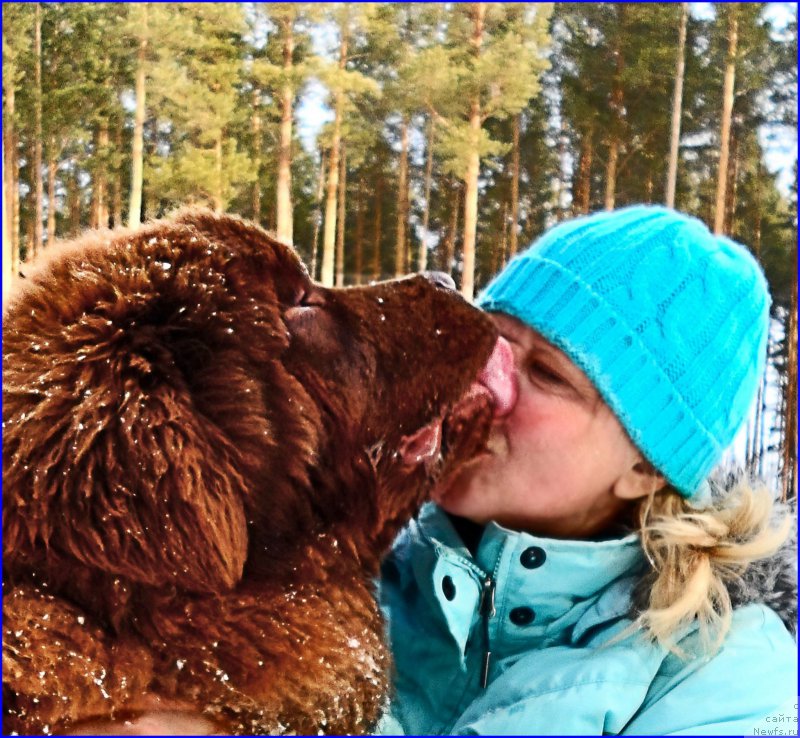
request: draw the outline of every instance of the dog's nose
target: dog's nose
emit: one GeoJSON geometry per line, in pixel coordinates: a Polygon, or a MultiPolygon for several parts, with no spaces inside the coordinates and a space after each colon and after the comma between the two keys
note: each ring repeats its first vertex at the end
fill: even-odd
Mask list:
{"type": "Polygon", "coordinates": [[[427,271],[422,273],[426,279],[435,285],[446,289],[455,290],[457,286],[451,276],[443,272],[435,271],[427,271]]]}

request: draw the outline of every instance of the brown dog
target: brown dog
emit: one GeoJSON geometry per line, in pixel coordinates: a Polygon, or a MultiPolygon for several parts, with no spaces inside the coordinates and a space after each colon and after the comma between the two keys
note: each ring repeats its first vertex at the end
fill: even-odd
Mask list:
{"type": "Polygon", "coordinates": [[[196,706],[225,733],[354,733],[372,729],[385,701],[389,665],[378,611],[371,592],[380,557],[437,479],[482,450],[491,415],[489,393],[472,385],[496,343],[491,322],[453,293],[422,277],[335,291],[314,285],[294,252],[244,220],[188,211],[132,232],[95,233],[56,248],[28,278],[6,309],[3,331],[4,732],[61,732],[89,719],[133,716],[152,707],[154,698],[196,706]]]}

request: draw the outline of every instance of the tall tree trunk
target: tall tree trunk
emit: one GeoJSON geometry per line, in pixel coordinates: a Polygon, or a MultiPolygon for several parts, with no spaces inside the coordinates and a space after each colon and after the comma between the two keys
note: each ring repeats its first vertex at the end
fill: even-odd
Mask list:
{"type": "MultiPolygon", "coordinates": [[[[478,204],[478,180],[480,164],[479,149],[481,123],[481,115],[480,98],[474,97],[470,102],[469,131],[470,150],[468,156],[465,180],[464,207],[463,270],[461,286],[461,293],[466,299],[471,300],[474,292],[474,278],[476,255],[477,218],[478,204]]],[[[483,39],[484,22],[486,9],[486,2],[473,3],[473,30],[471,38],[472,53],[476,58],[480,56],[480,51],[483,39]]]]}
{"type": "Polygon", "coordinates": [[[224,208],[223,183],[223,132],[220,127],[215,143],[214,153],[215,155],[215,190],[212,197],[213,203],[213,207],[216,212],[221,212],[224,208]]]}
{"type": "Polygon", "coordinates": [[[12,193],[13,199],[12,207],[13,211],[12,232],[12,238],[15,243],[14,257],[16,261],[16,267],[14,271],[14,277],[17,278],[19,271],[19,262],[21,258],[21,202],[19,186],[20,176],[20,160],[18,148],[19,142],[19,136],[15,133],[13,144],[14,144],[14,155],[12,165],[12,175],[14,184],[14,188],[12,193]]]}
{"type": "Polygon", "coordinates": [[[365,183],[363,174],[359,179],[356,209],[356,220],[354,242],[355,272],[355,284],[361,284],[363,280],[363,247],[365,218],[364,197],[365,183]]]}
{"type": "Polygon", "coordinates": [[[669,158],[665,197],[665,204],[669,207],[674,207],[677,173],[681,122],[683,87],[685,72],[685,52],[686,32],[689,8],[688,2],[683,2],[679,28],[675,83],[673,91],[669,158]]]}
{"type": "Polygon", "coordinates": [[[789,312],[785,324],[787,348],[787,363],[783,425],[784,429],[782,444],[782,499],[797,498],[796,452],[797,444],[797,407],[798,399],[797,384],[798,378],[797,369],[798,293],[797,280],[792,280],[792,288],[789,312]]]}
{"type": "Polygon", "coordinates": [[[51,137],[48,155],[48,196],[47,219],[47,247],[51,246],[55,242],[56,220],[56,186],[57,164],[55,156],[55,150],[56,144],[55,139],[51,137]]]}
{"type": "Polygon", "coordinates": [[[102,120],[95,135],[95,152],[97,159],[95,164],[92,209],[92,228],[108,227],[107,168],[107,157],[109,141],[109,132],[107,120],[102,120]]]}
{"type": "Polygon", "coordinates": [[[400,137],[401,147],[398,170],[398,198],[396,229],[395,260],[395,277],[402,276],[406,271],[406,230],[408,215],[408,156],[409,126],[408,118],[404,116],[401,122],[400,137]]]}
{"type": "Polygon", "coordinates": [[[731,234],[735,233],[735,213],[737,205],[739,156],[738,155],[739,139],[736,131],[732,129],[730,136],[730,141],[726,190],[725,215],[724,228],[725,232],[731,234]]]}
{"type": "Polygon", "coordinates": [[[8,251],[10,258],[9,267],[12,279],[16,278],[16,270],[19,254],[19,224],[16,203],[18,204],[17,143],[14,121],[15,109],[15,87],[12,81],[4,87],[4,101],[5,107],[3,119],[4,195],[5,206],[3,211],[4,225],[4,255],[8,251]]]}
{"type": "Polygon", "coordinates": [[[293,26],[293,18],[287,17],[284,23],[284,35],[283,54],[285,81],[281,91],[281,117],[277,183],[277,235],[279,239],[289,244],[293,243],[293,210],[291,196],[291,176],[293,111],[294,91],[291,82],[291,76],[294,49],[293,26]]]}
{"type": "Polygon", "coordinates": [[[430,205],[432,185],[433,154],[435,131],[435,123],[432,116],[429,120],[428,128],[424,190],[424,198],[425,202],[423,215],[422,230],[422,237],[419,245],[418,256],[418,271],[423,272],[427,270],[428,254],[427,244],[430,213],[430,205]]]}
{"type": "Polygon", "coordinates": [[[42,126],[42,53],[41,30],[41,4],[37,2],[35,6],[34,51],[35,78],[34,109],[35,122],[34,139],[34,158],[33,162],[34,174],[34,189],[35,195],[34,208],[35,212],[33,248],[31,256],[35,257],[37,253],[41,251],[43,244],[43,192],[42,169],[43,165],[42,142],[43,131],[42,126]]]}
{"type": "Polygon", "coordinates": [[[333,286],[334,280],[334,266],[337,204],[336,199],[338,188],[340,149],[341,113],[341,93],[337,93],[337,98],[333,138],[327,179],[323,242],[323,248],[321,272],[321,283],[326,286],[333,286]]]}
{"type": "Polygon", "coordinates": [[[146,71],[145,67],[148,41],[148,3],[142,3],[139,7],[142,33],[139,38],[135,84],[136,103],[131,156],[131,188],[129,201],[128,220],[129,227],[134,228],[141,223],[143,175],[144,141],[144,128],[146,105],[146,71]]]}
{"type": "Polygon", "coordinates": [[[337,199],[337,226],[336,249],[336,273],[335,284],[338,288],[344,286],[344,251],[345,217],[346,179],[346,145],[342,142],[340,154],[337,199]]]}
{"type": "Polygon", "coordinates": [[[461,208],[461,201],[462,191],[460,187],[456,186],[452,188],[454,191],[454,199],[451,214],[451,220],[447,236],[444,243],[444,248],[441,254],[441,267],[443,271],[452,276],[454,266],[455,246],[458,230],[458,219],[461,208]]]}
{"type": "Polygon", "coordinates": [[[763,405],[763,380],[758,384],[756,400],[753,415],[751,419],[752,429],[752,433],[748,433],[751,442],[747,455],[747,465],[750,471],[753,475],[758,476],[758,468],[760,465],[759,452],[761,444],[763,405]]]}
{"type": "Polygon", "coordinates": [[[619,140],[615,135],[610,142],[609,149],[606,172],[606,186],[604,202],[604,208],[607,210],[613,210],[615,205],[615,195],[617,171],[617,166],[619,154],[619,140]]]}
{"type": "Polygon", "coordinates": [[[718,235],[723,233],[725,221],[725,205],[726,187],[728,175],[728,164],[732,111],[734,99],[734,89],[736,58],[738,39],[738,3],[731,3],[729,7],[728,32],[728,48],[723,90],[723,105],[720,138],[720,156],[715,203],[714,224],[714,233],[718,235]]]}
{"type": "Polygon", "coordinates": [[[759,389],[759,398],[760,402],[759,409],[758,443],[757,450],[757,474],[760,479],[764,478],[766,455],[766,450],[768,443],[767,412],[767,402],[766,398],[767,386],[767,376],[766,372],[762,376],[761,383],[759,389]]]}
{"type": "Polygon", "coordinates": [[[495,244],[491,268],[491,274],[493,275],[498,272],[501,267],[505,264],[509,246],[509,222],[508,203],[503,201],[502,214],[502,220],[501,237],[500,242],[495,244]]]}
{"type": "MultiPolygon", "coordinates": [[[[9,294],[13,278],[12,264],[13,262],[13,251],[14,247],[10,232],[11,217],[9,217],[9,211],[11,204],[10,199],[7,195],[8,188],[4,185],[2,195],[2,232],[3,254],[2,289],[3,301],[9,294]]],[[[6,174],[6,163],[5,146],[2,151],[2,167],[4,175],[6,174]]]]}
{"type": "Polygon", "coordinates": [[[70,173],[67,188],[68,186],[68,204],[69,236],[75,236],[80,232],[81,222],[81,192],[77,172],[77,165],[73,164],[72,170],[70,173]]]}
{"type": "MultiPolygon", "coordinates": [[[[159,143],[158,122],[155,116],[149,117],[145,116],[143,138],[143,160],[145,161],[157,155],[159,143]]],[[[142,201],[141,212],[141,218],[144,222],[150,217],[154,217],[157,215],[158,199],[155,193],[152,194],[145,190],[143,185],[141,192],[142,201]]]]}
{"type": "Polygon", "coordinates": [[[755,216],[753,239],[753,250],[758,261],[761,262],[762,237],[763,207],[761,199],[763,168],[760,159],[756,166],[755,183],[755,198],[757,205],[755,216]]]}
{"type": "Polygon", "coordinates": [[[559,222],[563,220],[567,217],[566,199],[566,194],[568,187],[567,183],[566,166],[565,168],[568,141],[567,132],[567,126],[565,118],[562,113],[560,123],[560,134],[558,138],[557,148],[558,164],[558,184],[556,198],[556,218],[559,222]]]}
{"type": "MultiPolygon", "coordinates": [[[[612,85],[612,93],[610,103],[612,119],[606,174],[606,184],[604,206],[606,210],[613,210],[615,205],[616,187],[618,168],[619,154],[623,132],[624,106],[624,93],[622,83],[622,74],[624,70],[624,61],[619,37],[616,38],[614,47],[615,69],[612,85]]],[[[625,4],[620,2],[617,6],[619,14],[619,20],[621,25],[625,10],[625,4]]]]}
{"type": "Polygon", "coordinates": [[[585,130],[581,140],[579,166],[573,203],[574,214],[585,214],[589,212],[591,196],[591,173],[594,149],[593,138],[595,126],[591,125],[585,130]]]}
{"type": "Polygon", "coordinates": [[[35,231],[35,224],[33,218],[29,219],[26,219],[24,231],[25,231],[24,240],[26,257],[25,262],[26,264],[30,264],[33,254],[35,231]]]}
{"type": "Polygon", "coordinates": [[[320,154],[320,167],[316,193],[315,198],[314,223],[312,254],[311,275],[313,279],[317,278],[318,249],[319,235],[320,227],[322,223],[322,199],[324,191],[327,152],[321,149],[320,154]]]}
{"type": "Polygon", "coordinates": [[[476,256],[475,252],[476,246],[477,228],[479,157],[477,148],[478,134],[480,127],[480,110],[478,101],[473,101],[471,106],[470,123],[470,133],[474,146],[469,155],[468,164],[465,180],[464,199],[463,269],[461,288],[461,293],[466,299],[471,300],[474,293],[474,276],[476,256]]]}
{"type": "Polygon", "coordinates": [[[255,179],[252,186],[252,200],[251,204],[254,220],[260,223],[261,217],[261,203],[262,197],[260,176],[262,159],[262,130],[260,110],[260,90],[254,80],[252,94],[251,132],[253,137],[253,153],[252,162],[256,175],[255,179]]]}
{"type": "MultiPolygon", "coordinates": [[[[122,224],[122,166],[121,159],[117,156],[113,180],[112,191],[112,212],[113,226],[119,228],[122,224]]],[[[123,150],[123,122],[121,119],[116,123],[114,132],[115,142],[115,150],[118,155],[123,150]]]]}
{"type": "Polygon", "coordinates": [[[378,172],[375,194],[375,209],[373,242],[372,279],[377,280],[381,278],[381,267],[382,221],[384,182],[383,167],[378,172]]]}
{"type": "MultiPolygon", "coordinates": [[[[511,212],[510,235],[508,242],[508,253],[505,249],[505,235],[504,240],[503,263],[506,259],[506,252],[510,259],[517,253],[518,243],[519,199],[520,155],[520,132],[521,112],[515,116],[513,123],[512,148],[511,212]]],[[[506,220],[504,216],[504,229],[506,220]]]]}
{"type": "MultiPolygon", "coordinates": [[[[325,216],[321,281],[324,286],[333,286],[334,280],[334,267],[336,224],[337,209],[336,200],[338,185],[341,130],[343,111],[344,93],[341,88],[336,91],[335,98],[335,112],[333,138],[331,148],[325,216]]],[[[339,58],[339,70],[344,70],[346,65],[348,41],[346,29],[342,25],[339,58]]]]}

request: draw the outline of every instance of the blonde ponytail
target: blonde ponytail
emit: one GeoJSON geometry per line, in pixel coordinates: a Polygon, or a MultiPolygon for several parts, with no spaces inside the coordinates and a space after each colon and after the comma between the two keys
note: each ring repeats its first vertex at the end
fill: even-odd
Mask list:
{"type": "Polygon", "coordinates": [[[769,556],[779,549],[790,531],[792,520],[787,514],[775,514],[773,497],[766,487],[741,482],[702,510],[695,509],[674,490],[661,491],[642,500],[635,511],[644,551],[652,567],[650,575],[643,580],[638,598],[640,611],[636,623],[648,637],[674,652],[683,655],[676,642],[682,630],[696,620],[706,653],[712,653],[719,648],[730,627],[732,606],[727,584],[738,580],[752,562],[769,556]]]}

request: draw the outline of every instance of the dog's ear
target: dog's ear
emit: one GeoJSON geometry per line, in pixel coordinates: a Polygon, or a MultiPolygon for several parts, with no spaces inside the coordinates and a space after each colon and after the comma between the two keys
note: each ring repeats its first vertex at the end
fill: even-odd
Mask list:
{"type": "MultiPolygon", "coordinates": [[[[258,462],[256,440],[270,432],[259,377],[252,372],[253,357],[242,354],[258,341],[235,333],[236,296],[225,288],[223,271],[215,268],[208,247],[189,229],[164,236],[145,233],[125,243],[79,251],[32,279],[7,309],[3,327],[3,452],[4,554],[7,562],[46,557],[74,561],[153,586],[173,585],[194,591],[213,592],[233,586],[241,576],[247,553],[247,488],[258,462]],[[195,264],[187,252],[201,253],[195,264]],[[233,426],[243,430],[238,437],[230,432],[233,426]]],[[[259,316],[249,316],[246,329],[275,334],[274,327],[259,325],[259,316]]]]}

